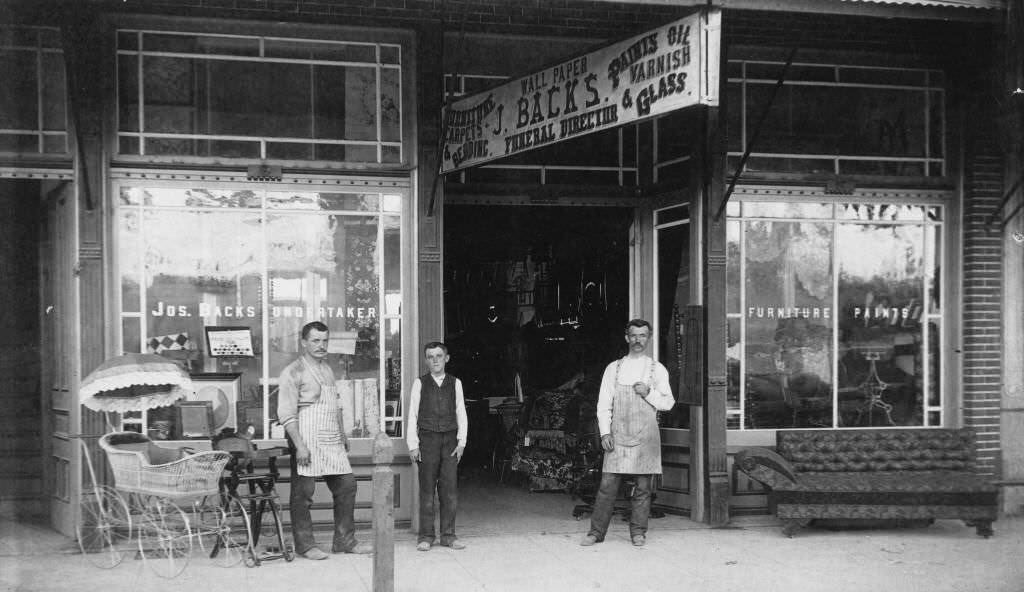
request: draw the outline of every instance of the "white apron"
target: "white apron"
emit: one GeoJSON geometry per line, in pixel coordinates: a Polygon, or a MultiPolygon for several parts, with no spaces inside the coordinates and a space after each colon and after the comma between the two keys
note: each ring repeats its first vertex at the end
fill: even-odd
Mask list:
{"type": "MultiPolygon", "coordinates": [[[[624,385],[619,383],[619,375],[622,364],[621,358],[617,363],[614,382],[615,390],[612,406],[612,417],[611,432],[615,446],[613,451],[605,452],[602,472],[628,474],[662,474],[661,459],[660,434],[657,422],[656,409],[635,392],[632,384],[624,385]]],[[[648,357],[644,381],[649,387],[653,387],[654,361],[648,357]]]]}
{"type": "Polygon", "coordinates": [[[297,470],[299,475],[311,477],[346,474],[352,471],[344,446],[339,423],[339,396],[334,381],[324,375],[315,367],[303,358],[304,366],[317,381],[321,390],[318,400],[313,404],[299,408],[297,416],[299,433],[310,452],[310,463],[304,466],[298,465],[297,470]]]}

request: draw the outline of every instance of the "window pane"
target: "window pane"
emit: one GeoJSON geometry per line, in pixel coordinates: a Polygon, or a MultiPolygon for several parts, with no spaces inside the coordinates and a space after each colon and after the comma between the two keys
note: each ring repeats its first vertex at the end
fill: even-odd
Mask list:
{"type": "MultiPolygon", "coordinates": [[[[123,312],[140,312],[140,290],[141,266],[140,249],[142,245],[139,229],[139,218],[137,210],[121,211],[119,217],[118,242],[118,263],[121,279],[121,306],[123,312]]],[[[125,350],[138,352],[138,349],[130,350],[125,350]]]]}
{"type": "Polygon", "coordinates": [[[726,325],[727,333],[726,361],[727,365],[727,411],[738,411],[740,407],[741,365],[740,351],[741,347],[740,339],[741,333],[741,320],[736,318],[729,318],[726,325]]]}
{"type": "Polygon", "coordinates": [[[374,69],[361,67],[317,66],[315,70],[315,137],[354,140],[377,140],[377,83],[374,69]]]}
{"type": "Polygon", "coordinates": [[[258,38],[182,35],[170,34],[144,33],[143,49],[148,52],[166,52],[210,54],[244,56],[259,56],[259,42],[258,38]]]}
{"type": "MultiPolygon", "coordinates": [[[[203,64],[207,67],[200,70],[206,76],[208,115],[208,123],[201,133],[281,137],[309,137],[311,132],[309,117],[312,69],[309,65],[212,60],[203,64]]],[[[147,97],[147,112],[150,102],[147,97]]]]}
{"type": "Polygon", "coordinates": [[[726,313],[741,313],[741,252],[740,248],[741,234],[741,223],[737,221],[729,221],[726,223],[727,243],[726,286],[726,313]]]}
{"type": "MultiPolygon", "coordinates": [[[[262,237],[258,214],[242,211],[144,210],[141,234],[144,238],[146,306],[143,312],[146,321],[143,347],[147,351],[182,361],[194,373],[220,373],[239,374],[239,393],[222,393],[212,400],[215,433],[226,427],[237,428],[237,409],[240,404],[255,405],[261,403],[262,305],[261,293],[262,275],[258,259],[262,237]],[[205,344],[205,329],[208,325],[247,328],[251,332],[255,356],[230,358],[208,356],[205,344]]],[[[165,417],[158,414],[150,417],[150,421],[174,421],[173,414],[165,417]]]]}
{"type": "MultiPolygon", "coordinates": [[[[0,128],[6,129],[27,130],[38,129],[38,108],[37,85],[39,77],[36,67],[36,52],[19,50],[0,50],[0,77],[4,82],[0,87],[0,128]]],[[[37,152],[37,148],[27,151],[37,152]]]]}
{"type": "Polygon", "coordinates": [[[833,205],[829,204],[758,202],[744,202],[745,206],[744,215],[748,217],[781,218],[831,218],[833,205]]]}
{"type": "Polygon", "coordinates": [[[400,64],[401,50],[400,46],[386,45],[380,45],[380,61],[384,64],[400,64]]]}
{"type": "MultiPolygon", "coordinates": [[[[689,225],[684,224],[656,230],[657,234],[658,311],[657,326],[659,345],[659,358],[669,372],[670,384],[675,385],[679,384],[681,372],[680,362],[682,342],[682,337],[677,328],[682,321],[681,317],[690,301],[689,236],[689,225]]],[[[661,426],[671,428],[689,428],[689,406],[678,404],[662,418],[661,426]]]]}
{"type": "MultiPolygon", "coordinates": [[[[146,206],[171,207],[245,208],[260,208],[262,195],[249,190],[234,190],[194,188],[193,189],[152,187],[143,189],[129,189],[122,191],[122,199],[137,204],[139,199],[146,206]]],[[[177,229],[182,232],[189,227],[183,226],[177,229]]]]}
{"type": "Polygon", "coordinates": [[[267,39],[265,43],[265,53],[266,57],[324,61],[376,63],[376,49],[374,45],[364,44],[338,43],[273,39],[267,39]]]}
{"type": "Polygon", "coordinates": [[[118,66],[118,87],[119,131],[139,131],[138,116],[138,58],[133,55],[119,55],[117,60],[118,66]]]}
{"type": "Polygon", "coordinates": [[[385,315],[396,315],[401,314],[402,307],[401,272],[401,247],[400,218],[389,216],[383,218],[384,230],[384,254],[385,286],[384,299],[385,315]]]}
{"type": "Polygon", "coordinates": [[[304,210],[326,210],[376,212],[379,208],[380,198],[379,194],[338,193],[322,192],[270,192],[266,194],[268,208],[275,209],[304,210]]]}
{"type": "Polygon", "coordinates": [[[746,224],[745,248],[746,268],[746,406],[750,428],[766,428],[831,426],[832,416],[832,271],[831,267],[832,237],[831,223],[753,221],[746,224]]]}
{"type": "Polygon", "coordinates": [[[122,353],[141,353],[140,327],[141,319],[137,317],[125,317],[122,323],[122,353]]]}
{"type": "Polygon", "coordinates": [[[846,220],[877,221],[922,221],[928,208],[920,206],[905,204],[900,205],[886,204],[842,204],[837,206],[837,217],[846,220]]]}
{"type": "Polygon", "coordinates": [[[43,115],[42,130],[61,131],[66,129],[64,61],[61,54],[45,53],[42,56],[42,101],[43,115]]]}
{"type": "Polygon", "coordinates": [[[276,213],[268,217],[267,229],[270,294],[270,376],[275,377],[299,354],[298,344],[302,326],[317,319],[328,326],[332,338],[330,362],[338,381],[343,404],[346,430],[353,437],[370,436],[379,430],[379,390],[380,362],[378,328],[379,284],[379,258],[377,252],[377,223],[375,217],[333,216],[276,213]]]}
{"type": "MultiPolygon", "coordinates": [[[[401,403],[402,389],[401,338],[401,321],[397,319],[387,319],[385,323],[386,336],[385,351],[385,372],[386,380],[384,418],[396,418],[404,415],[401,403]]],[[[385,428],[388,435],[396,437],[404,435],[403,421],[391,419],[385,419],[385,428]]]]}
{"type": "Polygon", "coordinates": [[[840,423],[846,426],[923,425],[922,391],[923,373],[921,316],[924,278],[923,227],[915,225],[888,225],[838,224],[837,229],[837,253],[839,264],[839,315],[840,347],[839,372],[840,423]]]}
{"type": "Polygon", "coordinates": [[[401,140],[401,105],[400,82],[400,71],[393,68],[385,68],[380,70],[381,74],[380,104],[381,122],[381,141],[397,142],[401,140]]]}

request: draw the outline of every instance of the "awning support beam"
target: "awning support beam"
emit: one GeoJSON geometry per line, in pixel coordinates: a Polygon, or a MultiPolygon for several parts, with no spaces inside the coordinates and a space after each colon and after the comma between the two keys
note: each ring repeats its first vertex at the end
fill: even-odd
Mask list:
{"type": "MultiPolygon", "coordinates": [[[[1023,171],[1016,181],[1003,196],[999,205],[989,217],[985,225],[990,227],[1012,196],[1021,185],[1024,184],[1024,173],[1023,171]]],[[[1014,210],[1011,211],[1003,221],[1004,224],[1012,218],[1021,208],[1021,206],[1017,206],[1014,210]]]]}
{"type": "Polygon", "coordinates": [[[772,93],[759,118],[753,133],[737,166],[736,170],[724,195],[717,211],[714,216],[715,221],[720,220],[723,213],[751,154],[756,145],[767,118],[774,104],[775,100],[787,77],[788,72],[792,64],[798,50],[802,44],[802,34],[801,39],[791,50],[786,62],[774,87],[772,93]]]}

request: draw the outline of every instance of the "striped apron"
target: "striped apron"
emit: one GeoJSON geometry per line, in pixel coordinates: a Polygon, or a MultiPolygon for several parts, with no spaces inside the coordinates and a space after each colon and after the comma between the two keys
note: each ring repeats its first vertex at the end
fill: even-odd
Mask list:
{"type": "Polygon", "coordinates": [[[319,399],[313,404],[299,408],[297,419],[299,432],[310,451],[310,464],[297,466],[297,471],[299,475],[312,477],[353,473],[344,446],[340,429],[339,404],[339,396],[334,382],[302,357],[305,367],[321,387],[319,399]]]}
{"type": "MultiPolygon", "coordinates": [[[[611,432],[615,446],[613,451],[605,452],[602,471],[608,473],[633,474],[662,474],[661,458],[660,435],[655,408],[634,391],[632,383],[623,385],[618,382],[622,363],[621,358],[616,366],[615,381],[615,391],[613,399],[611,432]]],[[[644,381],[650,388],[653,384],[654,361],[648,357],[644,381]]]]}

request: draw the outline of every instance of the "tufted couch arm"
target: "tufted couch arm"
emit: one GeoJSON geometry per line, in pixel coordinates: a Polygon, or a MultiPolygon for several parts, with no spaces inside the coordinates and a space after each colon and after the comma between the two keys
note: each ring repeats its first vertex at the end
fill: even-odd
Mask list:
{"type": "Polygon", "coordinates": [[[778,453],[766,448],[753,447],[742,450],[736,455],[735,460],[739,469],[745,473],[751,478],[772,489],[782,486],[796,484],[797,476],[791,464],[778,453]]]}

